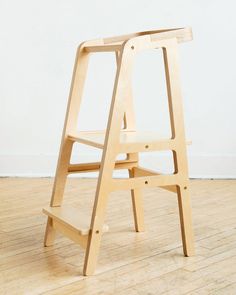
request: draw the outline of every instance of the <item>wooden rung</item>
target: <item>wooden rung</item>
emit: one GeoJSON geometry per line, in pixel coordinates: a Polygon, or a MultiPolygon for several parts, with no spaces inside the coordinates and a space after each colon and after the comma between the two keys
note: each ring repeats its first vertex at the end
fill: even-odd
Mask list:
{"type": "MultiPolygon", "coordinates": [[[[162,150],[170,150],[174,149],[175,144],[175,140],[161,138],[156,132],[136,131],[127,131],[125,130],[120,132],[120,144],[119,153],[127,153],[147,151],[162,150]]],[[[88,132],[84,132],[70,133],[68,136],[69,139],[80,143],[92,146],[98,148],[103,149],[104,145],[105,135],[105,131],[92,131],[88,132]]],[[[186,144],[190,144],[190,142],[186,140],[186,144]]]]}
{"type": "Polygon", "coordinates": [[[84,49],[88,52],[112,52],[121,50],[122,44],[123,43],[120,43],[116,44],[105,44],[89,46],[85,46],[84,49]]]}
{"type": "Polygon", "coordinates": [[[53,220],[52,221],[52,225],[54,229],[67,237],[84,248],[85,249],[86,249],[88,240],[88,235],[82,235],[78,234],[78,232],[62,223],[59,221],[55,219],[53,220]]]}
{"type": "MultiPolygon", "coordinates": [[[[135,176],[138,177],[146,176],[161,175],[161,173],[159,173],[153,170],[138,166],[133,168],[135,176]]],[[[159,187],[169,191],[174,192],[176,193],[177,189],[176,190],[176,185],[171,185],[169,186],[159,186],[159,187]]]]}
{"type": "Polygon", "coordinates": [[[170,150],[174,150],[176,145],[174,140],[170,139],[164,140],[166,139],[155,140],[149,141],[144,139],[136,142],[133,142],[132,145],[129,141],[120,144],[119,152],[122,153],[129,153],[157,151],[170,150]]]}
{"type": "MultiPolygon", "coordinates": [[[[90,163],[71,164],[70,164],[68,169],[68,173],[79,173],[94,172],[99,170],[101,165],[101,162],[92,162],[90,163]]],[[[137,165],[137,161],[129,160],[128,159],[124,160],[116,161],[114,169],[131,169],[137,165]]]]}
{"type": "Polygon", "coordinates": [[[161,175],[153,175],[149,176],[137,177],[126,179],[113,179],[111,185],[111,191],[122,190],[126,190],[142,188],[147,187],[156,187],[169,186],[176,185],[179,183],[178,174],[169,175],[165,175],[159,174],[161,175]]]}
{"type": "MultiPolygon", "coordinates": [[[[76,234],[82,236],[86,236],[89,234],[90,228],[90,217],[85,215],[85,214],[80,213],[79,210],[73,207],[67,206],[62,206],[60,207],[48,207],[43,209],[43,213],[44,213],[50,217],[55,221],[58,223],[71,230],[76,234]]],[[[103,232],[107,232],[109,228],[107,227],[109,226],[105,225],[103,227],[103,232]]]]}

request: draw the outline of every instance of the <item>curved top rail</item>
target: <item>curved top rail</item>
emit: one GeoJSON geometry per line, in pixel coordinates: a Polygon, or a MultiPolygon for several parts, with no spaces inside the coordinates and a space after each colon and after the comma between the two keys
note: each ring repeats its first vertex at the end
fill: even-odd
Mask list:
{"type": "Polygon", "coordinates": [[[164,29],[147,31],[132,33],[130,34],[117,36],[113,37],[103,38],[104,45],[105,44],[109,44],[118,42],[122,42],[126,41],[135,37],[146,35],[150,35],[152,41],[160,40],[168,38],[172,38],[176,37],[178,41],[179,42],[183,42],[192,40],[192,31],[190,27],[186,27],[184,28],[178,28],[164,29]]]}
{"type": "Polygon", "coordinates": [[[119,51],[122,47],[124,42],[140,36],[150,36],[150,40],[153,41],[163,40],[165,39],[176,38],[178,43],[190,41],[192,40],[192,31],[190,27],[185,27],[187,28],[179,28],[165,29],[139,32],[130,34],[117,36],[94,40],[92,40],[85,42],[84,47],[87,52],[100,52],[119,51]]]}

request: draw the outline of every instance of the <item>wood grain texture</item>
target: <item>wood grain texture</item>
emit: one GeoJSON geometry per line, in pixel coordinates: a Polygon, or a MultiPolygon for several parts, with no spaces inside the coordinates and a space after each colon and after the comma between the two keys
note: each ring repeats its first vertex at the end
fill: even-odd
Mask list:
{"type": "MultiPolygon", "coordinates": [[[[132,206],[130,199],[130,192],[126,191],[112,193],[108,206],[106,222],[109,226],[109,231],[103,237],[99,259],[99,267],[95,276],[83,278],[82,273],[84,250],[68,239],[59,235],[53,247],[43,247],[43,236],[45,225],[45,216],[41,213],[41,208],[48,205],[48,197],[53,183],[52,179],[1,178],[0,183],[0,242],[0,294],[10,295],[33,294],[59,295],[64,294],[88,295],[99,294],[211,294],[236,294],[236,288],[236,180],[195,180],[190,182],[191,189],[196,249],[196,257],[183,257],[182,250],[177,203],[172,193],[158,188],[149,188],[144,190],[145,233],[137,233],[133,231],[132,206]]],[[[91,214],[96,186],[96,179],[69,179],[65,192],[64,204],[68,206],[72,204],[78,208],[82,207],[85,214],[91,214]]]]}

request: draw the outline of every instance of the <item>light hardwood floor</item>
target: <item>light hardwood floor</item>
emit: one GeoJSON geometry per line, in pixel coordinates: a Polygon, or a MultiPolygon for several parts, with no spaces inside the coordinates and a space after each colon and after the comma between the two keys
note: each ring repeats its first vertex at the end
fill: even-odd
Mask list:
{"type": "MultiPolygon", "coordinates": [[[[191,181],[193,216],[196,245],[196,256],[187,258],[182,256],[182,250],[178,216],[177,198],[174,194],[157,188],[144,190],[146,232],[142,233],[134,232],[130,193],[126,191],[111,193],[106,221],[110,228],[108,233],[104,234],[96,274],[91,277],[82,277],[82,270],[84,251],[77,245],[64,237],[58,236],[55,245],[47,248],[43,248],[43,240],[46,218],[41,212],[42,207],[48,205],[52,186],[52,179],[2,178],[0,184],[0,294],[52,294],[90,294],[130,294],[150,295],[163,294],[230,294],[236,295],[236,180],[197,180],[191,181]]],[[[65,196],[65,203],[76,205],[89,214],[95,193],[95,179],[68,179],[67,188],[65,196]]]]}

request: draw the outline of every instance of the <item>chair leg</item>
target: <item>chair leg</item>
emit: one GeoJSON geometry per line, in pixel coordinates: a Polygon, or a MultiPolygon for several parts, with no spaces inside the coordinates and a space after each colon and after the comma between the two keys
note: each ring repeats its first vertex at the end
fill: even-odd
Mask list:
{"type": "Polygon", "coordinates": [[[185,256],[193,256],[195,252],[194,247],[194,242],[192,224],[192,218],[191,209],[190,198],[189,187],[187,186],[177,186],[178,203],[179,207],[179,211],[181,230],[183,247],[183,251],[185,256]]]}
{"type": "MultiPolygon", "coordinates": [[[[62,144],[59,158],[58,162],[56,175],[54,181],[54,185],[51,200],[50,206],[54,207],[55,206],[61,206],[62,201],[68,173],[68,166],[69,166],[72,149],[73,144],[70,140],[65,140],[62,144]]],[[[49,246],[53,245],[55,238],[55,230],[53,227],[52,220],[49,216],[48,219],[45,233],[44,242],[44,246],[49,246]]]]}
{"type": "Polygon", "coordinates": [[[178,50],[178,45],[177,41],[173,39],[174,40],[169,41],[169,45],[163,48],[163,53],[166,77],[167,90],[168,96],[170,119],[172,133],[172,137],[177,140],[176,146],[173,150],[173,156],[174,160],[175,172],[182,175],[180,184],[177,187],[178,202],[182,237],[184,255],[189,256],[194,255],[194,247],[192,223],[191,214],[190,197],[188,183],[188,172],[187,155],[185,141],[184,122],[183,117],[182,98],[180,84],[179,73],[178,50]]]}
{"type": "Polygon", "coordinates": [[[52,224],[53,222],[52,218],[48,217],[47,222],[45,234],[44,241],[44,245],[45,247],[50,246],[52,246],[54,243],[56,233],[55,229],[54,229],[52,224]]]}
{"type": "Polygon", "coordinates": [[[93,275],[95,271],[98,257],[100,248],[102,231],[102,227],[100,227],[98,231],[98,229],[95,231],[91,231],[90,235],[88,239],[88,242],[86,250],[84,263],[83,274],[85,276],[93,275]]]}
{"type": "MultiPolygon", "coordinates": [[[[131,190],[132,204],[134,217],[134,221],[135,227],[136,232],[143,232],[144,230],[144,213],[143,206],[142,193],[141,189],[133,189],[131,190]]],[[[129,176],[130,178],[135,177],[135,173],[133,169],[129,169],[129,176]]]]}
{"type": "Polygon", "coordinates": [[[103,183],[97,185],[99,186],[98,190],[96,194],[97,195],[96,200],[94,206],[92,218],[91,227],[90,233],[88,237],[88,241],[86,249],[84,264],[83,273],[86,276],[92,275],[94,272],[96,267],[100,246],[102,234],[102,232],[105,216],[105,211],[107,203],[108,196],[109,194],[107,190],[106,189],[107,184],[103,182],[103,183]]]}

